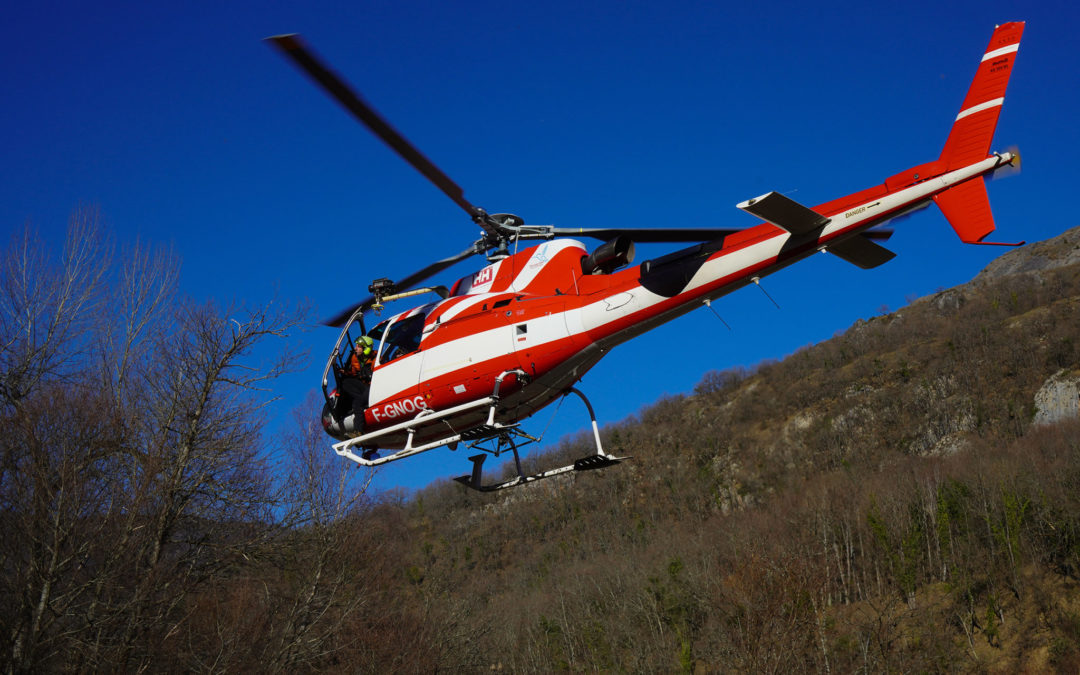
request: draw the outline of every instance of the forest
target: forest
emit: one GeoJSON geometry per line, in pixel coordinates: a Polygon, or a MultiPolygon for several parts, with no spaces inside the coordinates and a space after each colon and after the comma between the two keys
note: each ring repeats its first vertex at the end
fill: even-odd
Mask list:
{"type": "MultiPolygon", "coordinates": [[[[262,436],[275,378],[299,365],[288,336],[314,322],[306,306],[285,301],[254,307],[193,300],[178,293],[180,261],[168,248],[111,243],[92,207],[74,211],[64,247],[47,247],[29,227],[14,235],[0,257],[0,652],[5,671],[366,672],[1077,672],[1080,668],[1080,318],[1080,230],[1008,253],[971,281],[866,320],[780,361],[704,374],[694,391],[663,399],[601,432],[606,448],[634,458],[611,469],[569,474],[499,493],[479,494],[446,480],[411,494],[370,490],[370,477],[330,451],[312,395],[279,439],[262,436]],[[1042,397],[1049,381],[1065,396],[1042,397]]],[[[589,453],[590,437],[567,438],[528,460],[529,470],[589,453]]]]}

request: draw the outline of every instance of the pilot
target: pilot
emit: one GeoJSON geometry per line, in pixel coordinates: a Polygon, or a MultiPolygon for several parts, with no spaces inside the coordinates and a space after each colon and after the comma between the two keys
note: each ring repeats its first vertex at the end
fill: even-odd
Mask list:
{"type": "Polygon", "coordinates": [[[340,402],[340,406],[346,406],[351,399],[351,408],[354,415],[353,427],[359,429],[363,423],[363,413],[367,405],[372,373],[372,367],[375,354],[373,339],[369,336],[362,336],[356,339],[353,351],[342,372],[339,387],[344,394],[340,402]]]}

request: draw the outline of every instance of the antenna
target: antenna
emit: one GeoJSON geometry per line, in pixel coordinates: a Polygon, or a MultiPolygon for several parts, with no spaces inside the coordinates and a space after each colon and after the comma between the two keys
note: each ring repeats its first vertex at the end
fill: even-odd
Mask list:
{"type": "Polygon", "coordinates": [[[733,331],[731,327],[719,314],[711,305],[711,300],[707,298],[703,301],[705,306],[709,308],[716,317],[727,327],[729,331],[733,331]]]}
{"type": "Polygon", "coordinates": [[[765,289],[761,286],[760,281],[760,277],[754,276],[751,280],[765,295],[778,309],[781,309],[779,305],[765,289]]]}

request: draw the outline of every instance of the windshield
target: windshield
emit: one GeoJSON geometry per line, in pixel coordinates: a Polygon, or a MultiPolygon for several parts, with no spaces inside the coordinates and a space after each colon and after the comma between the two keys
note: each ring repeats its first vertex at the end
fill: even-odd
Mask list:
{"type": "Polygon", "coordinates": [[[388,326],[388,330],[385,322],[379,324],[370,334],[375,339],[382,338],[378,363],[384,364],[419,350],[426,313],[420,313],[397,320],[388,326]]]}
{"type": "Polygon", "coordinates": [[[373,338],[377,342],[381,339],[391,319],[386,319],[375,326],[367,335],[373,338]]]}

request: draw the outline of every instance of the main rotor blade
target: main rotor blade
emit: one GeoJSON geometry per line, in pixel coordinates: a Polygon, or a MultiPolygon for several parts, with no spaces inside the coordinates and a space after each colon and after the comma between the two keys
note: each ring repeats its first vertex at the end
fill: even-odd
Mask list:
{"type": "Polygon", "coordinates": [[[348,111],[464,210],[488,233],[494,235],[498,232],[484,217],[484,212],[465,199],[461,188],[397,131],[335,73],[323,65],[297,34],[286,34],[266,38],[284,54],[288,56],[318,84],[348,111]]]}
{"type": "Polygon", "coordinates": [[[551,230],[555,236],[580,237],[587,237],[602,240],[610,240],[622,234],[635,242],[642,243],[660,243],[701,242],[719,239],[738,231],[733,229],[697,228],[578,228],[556,227],[551,230]]]}
{"type": "MultiPolygon", "coordinates": [[[[403,292],[409,290],[420,283],[470,256],[476,253],[475,246],[454,255],[431,264],[401,279],[394,284],[395,292],[403,292]]],[[[359,303],[355,304],[323,322],[326,326],[339,327],[359,308],[368,306],[374,302],[374,296],[369,296],[359,303]]]]}
{"type": "MultiPolygon", "coordinates": [[[[574,228],[554,227],[551,232],[557,237],[587,237],[607,241],[621,235],[625,236],[637,243],[674,243],[715,241],[742,230],[735,229],[697,228],[574,228]]],[[[888,239],[892,234],[892,230],[880,229],[864,231],[863,236],[872,239],[888,239]]]]}

